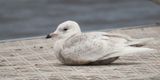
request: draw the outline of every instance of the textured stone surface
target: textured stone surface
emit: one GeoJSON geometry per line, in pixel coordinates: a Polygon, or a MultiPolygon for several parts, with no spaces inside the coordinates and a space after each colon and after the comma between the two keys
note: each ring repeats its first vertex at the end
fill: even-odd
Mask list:
{"type": "Polygon", "coordinates": [[[126,34],[136,38],[151,37],[155,37],[155,40],[148,43],[147,46],[153,48],[157,49],[158,51],[151,53],[147,54],[143,53],[133,54],[135,55],[129,55],[122,57],[115,62],[109,65],[96,65],[74,66],[68,66],[61,64],[55,57],[54,52],[52,49],[52,45],[55,43],[51,40],[47,40],[40,38],[36,38],[28,40],[23,39],[23,40],[8,41],[4,41],[0,43],[0,80],[158,80],[160,77],[160,26],[149,26],[151,27],[135,28],[127,28],[119,29],[111,31],[112,32],[126,34]]]}

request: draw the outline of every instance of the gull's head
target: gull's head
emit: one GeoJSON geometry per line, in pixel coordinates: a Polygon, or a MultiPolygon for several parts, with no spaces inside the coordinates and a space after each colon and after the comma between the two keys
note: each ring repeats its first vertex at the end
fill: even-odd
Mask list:
{"type": "Polygon", "coordinates": [[[79,26],[77,22],[73,21],[66,21],[58,25],[57,29],[52,33],[48,34],[46,38],[53,38],[51,37],[55,38],[54,37],[62,38],[66,38],[71,36],[77,33],[81,33],[80,27],[79,26]]]}

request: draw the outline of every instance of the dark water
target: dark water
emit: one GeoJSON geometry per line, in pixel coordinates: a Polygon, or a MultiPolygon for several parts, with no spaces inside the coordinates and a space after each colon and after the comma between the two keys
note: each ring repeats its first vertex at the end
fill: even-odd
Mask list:
{"type": "Polygon", "coordinates": [[[156,22],[160,22],[160,6],[157,5],[148,0],[0,0],[0,39],[9,39],[16,38],[29,37],[34,36],[45,35],[52,31],[56,28],[58,24],[66,20],[73,20],[77,21],[80,25],[83,31],[98,30],[103,29],[114,28],[130,26],[136,25],[151,24],[156,22]]]}

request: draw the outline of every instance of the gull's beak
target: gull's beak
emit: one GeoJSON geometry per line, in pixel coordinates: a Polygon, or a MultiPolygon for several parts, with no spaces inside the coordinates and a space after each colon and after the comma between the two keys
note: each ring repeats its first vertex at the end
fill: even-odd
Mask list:
{"type": "Polygon", "coordinates": [[[54,33],[49,34],[46,36],[46,40],[47,39],[57,36],[58,34],[54,32],[54,33]]]}
{"type": "Polygon", "coordinates": [[[46,39],[51,38],[51,35],[49,33],[46,37],[46,39]]]}

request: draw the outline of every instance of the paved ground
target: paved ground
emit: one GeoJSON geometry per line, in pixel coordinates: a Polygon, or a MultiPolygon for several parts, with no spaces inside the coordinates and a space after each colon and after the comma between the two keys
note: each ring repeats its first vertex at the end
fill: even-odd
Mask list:
{"type": "Polygon", "coordinates": [[[0,80],[159,80],[160,78],[160,35],[159,37],[160,31],[160,26],[151,26],[153,27],[141,28],[135,28],[121,29],[110,31],[113,32],[127,34],[137,38],[150,37],[155,37],[155,41],[149,42],[147,47],[151,47],[156,49],[159,51],[152,53],[148,54],[144,53],[134,54],[136,55],[130,55],[123,57],[122,57],[115,62],[109,65],[97,65],[75,66],[67,66],[62,64],[55,58],[54,53],[51,46],[55,42],[51,43],[51,40],[40,39],[24,40],[19,40],[11,42],[1,42],[0,45],[0,80]]]}

